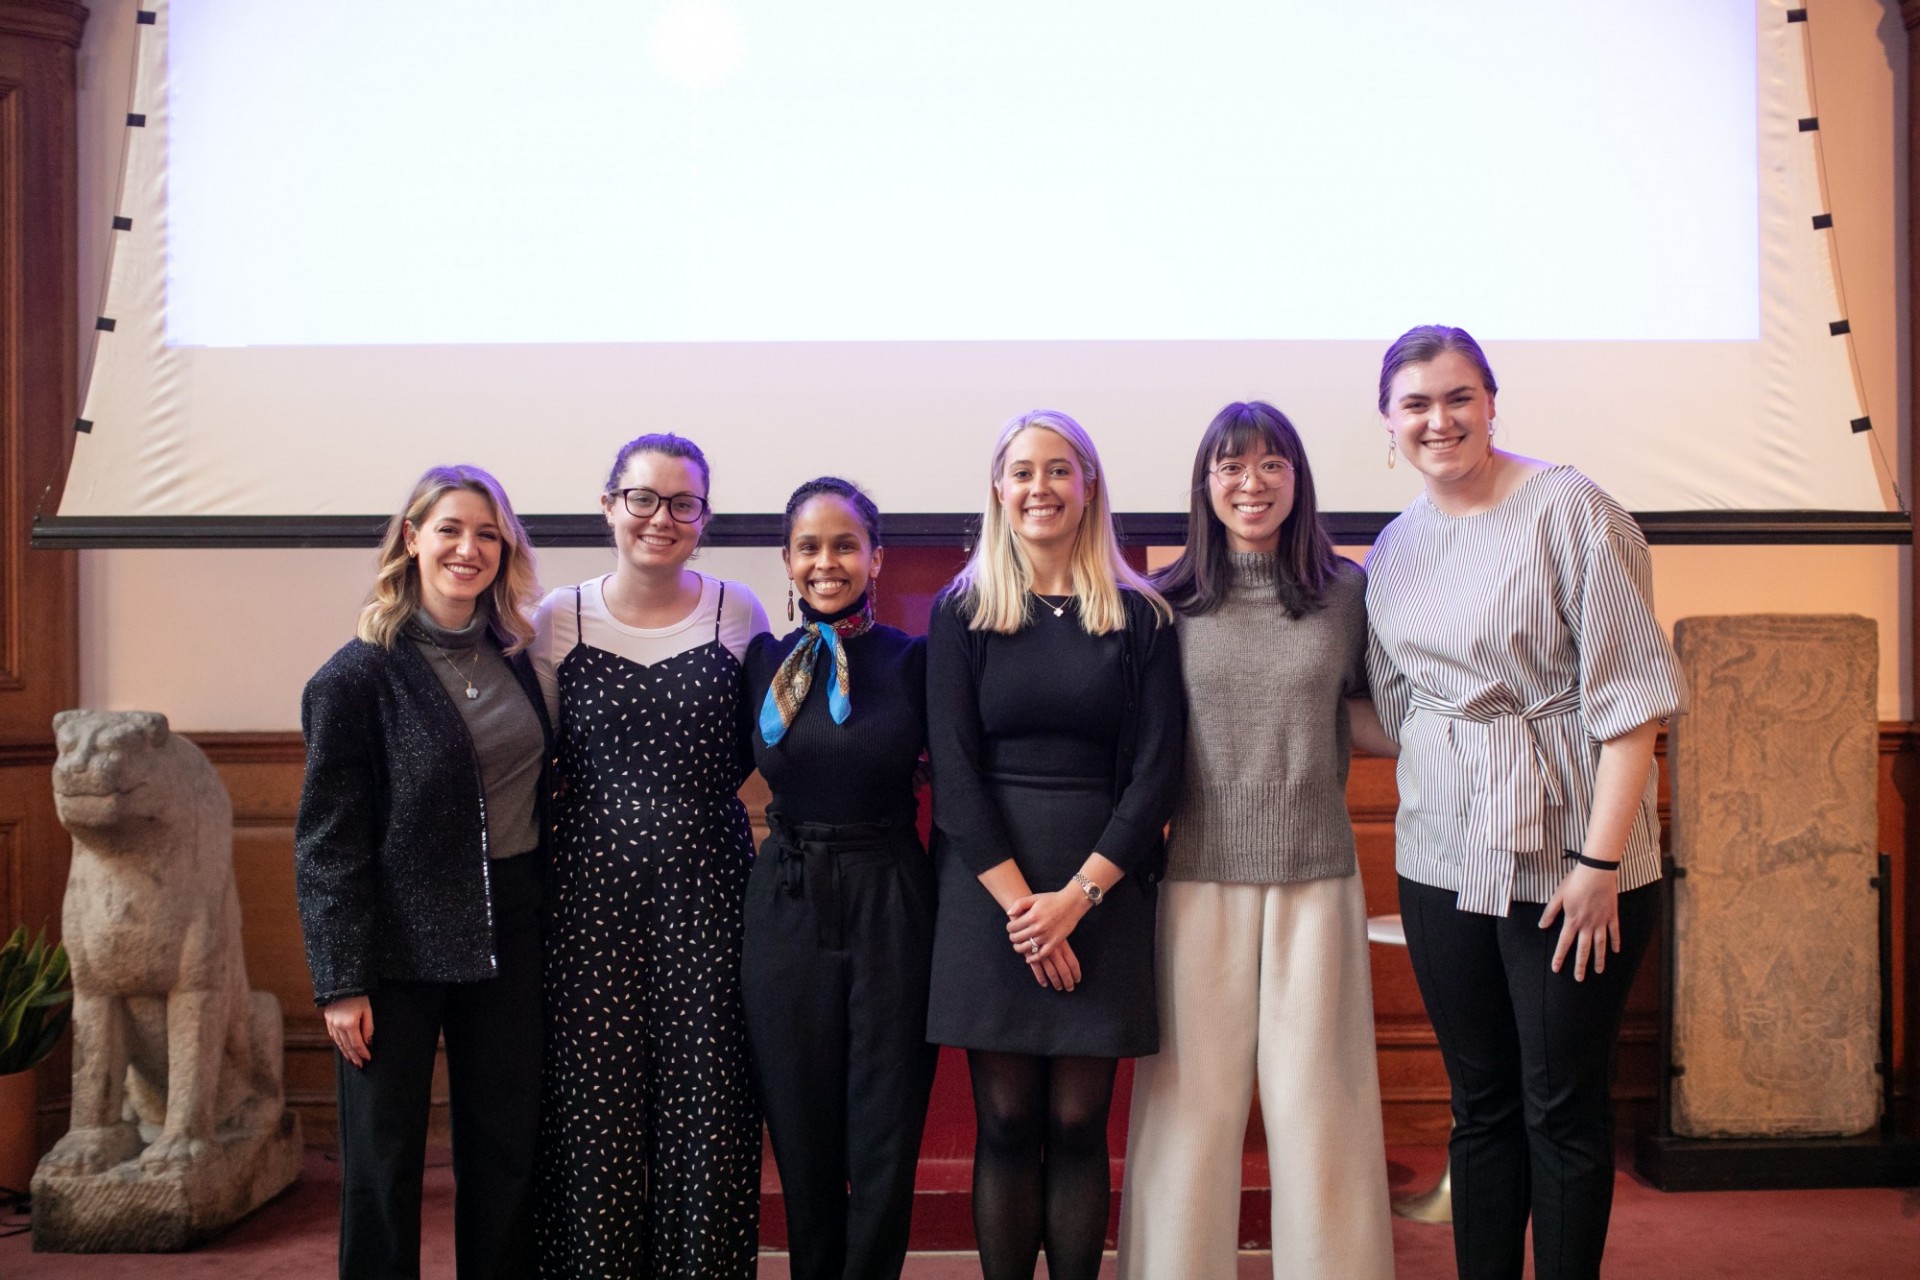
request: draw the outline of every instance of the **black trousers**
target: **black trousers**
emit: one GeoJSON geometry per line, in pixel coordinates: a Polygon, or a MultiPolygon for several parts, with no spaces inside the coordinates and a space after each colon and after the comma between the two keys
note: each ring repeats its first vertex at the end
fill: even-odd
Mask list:
{"type": "Polygon", "coordinates": [[[1450,1079],[1454,1126],[1450,1147],[1456,1262],[1462,1280],[1519,1280],[1523,1272],[1524,1240],[1531,1216],[1536,1280],[1589,1280],[1600,1275],[1614,1184],[1612,1082],[1615,1047],[1629,988],[1657,924],[1658,884],[1619,895],[1622,951],[1608,956],[1605,972],[1574,982],[1571,954],[1557,975],[1549,968],[1561,925],[1539,928],[1541,905],[1516,903],[1505,919],[1457,910],[1454,893],[1399,878],[1400,902],[1412,964],[1450,1079]]]}
{"type": "Polygon", "coordinates": [[[368,1065],[357,1070],[336,1053],[342,1185],[339,1273],[343,1280],[382,1280],[419,1277],[422,1186],[436,1046],[445,1037],[453,1147],[456,1268],[461,1280],[533,1276],[533,1169],[541,1070],[541,854],[529,854],[495,861],[490,868],[499,976],[471,983],[385,981],[370,995],[374,1024],[368,1065]]]}
{"type": "Polygon", "coordinates": [[[909,818],[854,826],[789,825],[770,814],[773,830],[751,872],[746,899],[742,985],[755,1077],[781,1178],[795,1280],[893,1280],[900,1275],[908,1243],[914,1177],[937,1052],[925,1039],[934,906],[934,875],[909,818]]]}

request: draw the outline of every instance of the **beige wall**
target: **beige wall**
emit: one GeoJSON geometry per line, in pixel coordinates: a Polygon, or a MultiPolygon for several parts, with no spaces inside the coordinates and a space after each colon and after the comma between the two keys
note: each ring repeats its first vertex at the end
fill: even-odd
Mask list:
{"type": "MultiPolygon", "coordinates": [[[[160,709],[185,731],[268,730],[295,727],[304,678],[347,636],[369,578],[369,553],[333,551],[105,551],[82,556],[82,700],[88,706],[160,709]]],[[[1902,129],[1906,96],[1904,37],[1896,6],[1883,0],[1825,0],[1811,8],[1816,92],[1844,289],[1869,410],[1905,476],[1910,395],[1901,355],[1908,347],[1905,298],[1907,213],[1902,129]]],[[[1657,607],[1664,622],[1694,614],[1770,611],[1858,613],[1875,619],[1881,634],[1880,716],[1911,719],[1914,694],[1907,681],[1913,617],[1906,549],[1870,547],[1661,547],[1655,553],[1657,607]]],[[[75,321],[86,353],[103,284],[107,228],[115,198],[137,0],[95,0],[80,63],[80,315],[75,321]]],[[[773,551],[710,551],[701,564],[708,572],[744,580],[770,602],[784,590],[773,551]]],[[[543,559],[543,579],[560,584],[602,572],[606,551],[555,551],[543,559]]]]}
{"type": "MultiPolygon", "coordinates": [[[[92,708],[161,710],[178,729],[190,731],[264,731],[297,728],[301,687],[332,651],[350,638],[372,579],[373,553],[355,550],[138,550],[82,553],[80,621],[82,701],[92,708]]],[[[693,566],[713,575],[747,583],[773,612],[784,607],[786,584],[774,549],[712,549],[700,553],[693,566]]],[[[555,549],[540,555],[540,579],[557,587],[608,572],[611,549],[555,549]]]]}

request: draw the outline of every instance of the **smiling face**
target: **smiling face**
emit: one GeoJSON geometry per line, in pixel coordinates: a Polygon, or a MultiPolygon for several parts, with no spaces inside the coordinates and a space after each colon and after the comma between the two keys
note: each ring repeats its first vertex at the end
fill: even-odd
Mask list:
{"type": "Polygon", "coordinates": [[[438,625],[454,629],[464,627],[472,618],[476,601],[491,587],[499,571],[502,557],[502,534],[491,501],[470,489],[456,488],[444,493],[418,525],[409,522],[406,528],[407,553],[416,559],[420,586],[421,606],[438,625]]]}
{"type": "Polygon", "coordinates": [[[1096,482],[1089,477],[1068,441],[1053,430],[1031,426],[1017,433],[1008,443],[994,489],[1011,532],[1032,547],[1072,547],[1096,482]]]}
{"type": "Polygon", "coordinates": [[[872,546],[866,524],[848,501],[834,494],[819,494],[806,501],[793,513],[790,538],[781,555],[799,596],[817,613],[830,614],[851,606],[878,575],[884,551],[872,546]]]}
{"type": "Polygon", "coordinates": [[[1491,429],[1495,411],[1493,398],[1472,358],[1457,350],[1445,350],[1428,362],[1404,365],[1393,375],[1383,416],[1391,439],[1402,456],[1426,477],[1430,487],[1448,488],[1470,481],[1483,472],[1492,454],[1491,429]]]}
{"type": "Polygon", "coordinates": [[[1294,508],[1295,473],[1290,460],[1277,452],[1249,450],[1241,454],[1217,456],[1209,473],[1209,497],[1213,512],[1223,525],[1231,552],[1276,552],[1282,527],[1294,508]]]}
{"type": "Polygon", "coordinates": [[[671,498],[688,493],[705,499],[708,490],[699,469],[689,459],[645,450],[633,452],[616,484],[616,490],[647,488],[663,499],[648,518],[633,517],[618,492],[602,496],[602,509],[613,532],[617,553],[623,562],[644,573],[679,572],[694,551],[711,512],[704,512],[696,523],[682,523],[672,518],[669,508],[671,498]]]}

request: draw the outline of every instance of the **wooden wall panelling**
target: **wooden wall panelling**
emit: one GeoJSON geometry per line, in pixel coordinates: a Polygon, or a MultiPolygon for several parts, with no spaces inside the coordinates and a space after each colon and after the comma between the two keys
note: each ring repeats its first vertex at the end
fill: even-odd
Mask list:
{"type": "MultiPolygon", "coordinates": [[[[51,715],[77,701],[77,602],[75,554],[30,551],[31,522],[45,492],[61,478],[70,446],[77,376],[74,346],[77,188],[75,58],[87,10],[64,0],[0,0],[0,914],[0,931],[21,923],[57,931],[67,863],[67,841],[54,816],[50,785],[51,715]]],[[[49,1144],[64,1126],[70,1067],[65,1041],[39,1069],[41,1140],[49,1144]]]]}
{"type": "MultiPolygon", "coordinates": [[[[214,762],[233,795],[235,814],[235,859],[245,919],[244,932],[251,983],[278,996],[287,1017],[287,1088],[314,1145],[330,1145],[334,1131],[332,1057],[313,1008],[292,892],[292,826],[299,793],[303,752],[296,734],[193,735],[214,762]]],[[[1375,945],[1372,954],[1377,1050],[1389,1142],[1428,1143],[1443,1141],[1448,1126],[1446,1078],[1404,949],[1375,945]]],[[[1393,868],[1393,813],[1397,801],[1391,761],[1360,755],[1354,761],[1348,795],[1370,915],[1397,911],[1397,883],[1393,868]]],[[[1616,1098],[1623,1124],[1651,1123],[1657,1092],[1660,957],[1657,942],[1645,961],[1630,999],[1621,1044],[1616,1098]]],[[[1896,856],[1896,893],[1910,893],[1917,876],[1906,843],[1920,798],[1920,732],[1909,724],[1882,725],[1880,810],[1883,845],[1896,856]]],[[[1911,928],[1896,931],[1896,1045],[1911,1022],[1912,987],[1902,976],[1902,965],[1913,953],[1911,928]]],[[[963,1095],[935,1101],[949,1133],[939,1148],[943,1159],[972,1120],[963,1095]]],[[[765,787],[756,775],[743,791],[758,834],[764,834],[765,787]]],[[[1903,1101],[1910,1100],[1910,1060],[1903,1053],[1895,1065],[1903,1101]]],[[[964,1092],[964,1073],[948,1073],[943,1090],[964,1092]]],[[[1258,1150],[1264,1140],[1256,1124],[1249,1132],[1249,1147],[1258,1150]]],[[[1668,798],[1663,767],[1660,802],[1664,819],[1668,798]]]]}

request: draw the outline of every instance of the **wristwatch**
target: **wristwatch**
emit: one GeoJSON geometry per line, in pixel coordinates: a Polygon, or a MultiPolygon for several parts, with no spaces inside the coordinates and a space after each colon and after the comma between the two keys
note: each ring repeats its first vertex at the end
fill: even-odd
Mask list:
{"type": "Polygon", "coordinates": [[[1104,901],[1104,892],[1100,886],[1082,873],[1076,872],[1072,877],[1073,883],[1077,885],[1086,897],[1092,906],[1098,906],[1104,901]]]}

